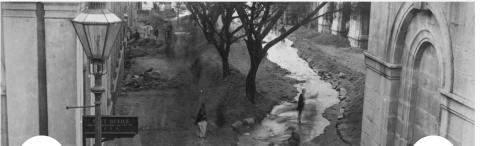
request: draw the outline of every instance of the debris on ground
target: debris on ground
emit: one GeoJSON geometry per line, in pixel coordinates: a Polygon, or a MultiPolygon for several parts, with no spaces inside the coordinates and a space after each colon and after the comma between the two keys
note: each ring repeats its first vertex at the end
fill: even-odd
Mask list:
{"type": "Polygon", "coordinates": [[[246,133],[247,132],[251,130],[250,128],[252,128],[255,123],[255,118],[253,117],[248,117],[250,118],[245,118],[245,119],[234,122],[231,126],[233,130],[234,131],[238,134],[246,133]]]}
{"type": "Polygon", "coordinates": [[[341,71],[338,75],[340,79],[341,78],[344,79],[346,74],[342,72],[341,71]]]}
{"type": "Polygon", "coordinates": [[[124,88],[120,88],[123,90],[128,91],[135,91],[139,89],[150,89],[161,88],[166,86],[166,77],[161,75],[162,74],[156,71],[152,71],[155,69],[151,68],[142,73],[143,74],[128,74],[126,75],[124,81],[123,79],[124,88]]]}
{"type": "Polygon", "coordinates": [[[343,87],[339,88],[339,98],[342,102],[345,98],[346,99],[347,90],[343,87]]]}
{"type": "Polygon", "coordinates": [[[343,115],[345,109],[343,108],[345,107],[341,107],[339,113],[337,117],[337,119],[342,119],[344,117],[344,113],[343,115]]]}

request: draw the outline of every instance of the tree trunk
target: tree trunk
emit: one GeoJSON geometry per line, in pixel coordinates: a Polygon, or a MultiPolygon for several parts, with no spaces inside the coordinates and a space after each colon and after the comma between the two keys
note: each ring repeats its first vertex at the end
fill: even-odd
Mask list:
{"type": "Polygon", "coordinates": [[[215,46],[217,51],[221,58],[222,64],[222,77],[225,78],[229,75],[230,75],[230,70],[228,58],[229,57],[230,45],[229,43],[223,43],[221,42],[220,44],[215,46]]]}
{"type": "Polygon", "coordinates": [[[223,74],[223,78],[226,78],[229,74],[230,76],[230,71],[228,57],[228,53],[226,54],[221,54],[222,64],[223,72],[222,76],[223,74]]]}
{"type": "Polygon", "coordinates": [[[250,62],[251,60],[251,64],[250,69],[247,76],[246,81],[246,93],[247,97],[251,103],[255,104],[255,100],[256,86],[255,82],[256,78],[256,74],[261,61],[261,58],[260,59],[253,57],[251,57],[250,62]],[[258,61],[259,59],[260,61],[258,61]]]}

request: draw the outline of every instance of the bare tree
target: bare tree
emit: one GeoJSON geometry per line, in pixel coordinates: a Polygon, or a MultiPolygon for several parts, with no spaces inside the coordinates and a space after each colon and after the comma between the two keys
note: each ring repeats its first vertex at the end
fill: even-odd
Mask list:
{"type": "Polygon", "coordinates": [[[153,14],[149,16],[148,17],[147,22],[151,24],[149,25],[152,25],[155,29],[159,29],[164,27],[164,26],[167,22],[164,18],[160,17],[162,16],[158,14],[153,14]]]}
{"type": "Polygon", "coordinates": [[[231,23],[238,17],[234,16],[235,11],[235,7],[233,7],[239,3],[231,3],[209,2],[211,3],[203,2],[189,2],[191,3],[186,3],[187,9],[192,13],[192,17],[201,29],[203,33],[209,44],[213,44],[220,55],[222,62],[223,78],[227,77],[230,73],[230,68],[228,59],[230,50],[232,44],[244,36],[238,34],[240,31],[242,26],[238,26],[234,27],[231,23]]]}
{"type": "Polygon", "coordinates": [[[236,5],[236,10],[243,25],[243,27],[246,37],[244,38],[250,57],[250,68],[246,80],[246,95],[252,103],[255,103],[256,84],[255,83],[257,71],[261,62],[270,48],[285,38],[303,25],[320,17],[322,17],[329,13],[333,13],[334,11],[327,12],[323,14],[318,15],[319,10],[327,4],[327,2],[323,2],[310,12],[309,12],[296,24],[295,24],[284,33],[278,36],[265,44],[263,44],[265,38],[275,26],[288,7],[288,3],[257,2],[249,3],[240,5],[236,5]]]}

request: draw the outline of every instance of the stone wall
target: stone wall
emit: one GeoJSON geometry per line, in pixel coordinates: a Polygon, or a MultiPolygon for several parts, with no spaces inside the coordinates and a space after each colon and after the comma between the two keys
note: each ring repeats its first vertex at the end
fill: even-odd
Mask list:
{"type": "Polygon", "coordinates": [[[366,146],[377,145],[383,146],[412,144],[421,137],[432,134],[445,137],[456,145],[473,145],[474,109],[474,33],[474,8],[473,3],[434,3],[419,2],[415,3],[372,3],[371,8],[368,50],[365,54],[367,70],[362,129],[362,145],[366,146]]]}
{"type": "MultiPolygon", "coordinates": [[[[322,17],[317,19],[318,28],[317,30],[318,32],[331,33],[331,27],[333,18],[333,14],[328,14],[322,17]]],[[[324,6],[324,7],[320,9],[318,14],[321,15],[326,13],[330,10],[332,10],[335,3],[329,3],[324,6]]]]}
{"type": "Polygon", "coordinates": [[[351,6],[352,10],[350,17],[349,23],[348,34],[348,38],[350,42],[350,46],[354,48],[367,49],[368,41],[369,19],[370,21],[370,2],[352,2],[351,6]]]}
{"type": "Polygon", "coordinates": [[[77,109],[73,110],[66,110],[65,106],[79,106],[83,105],[82,91],[83,79],[81,76],[83,68],[83,53],[81,50],[81,46],[77,41],[76,35],[70,20],[74,18],[80,10],[77,3],[44,3],[45,13],[45,33],[47,77],[48,116],[48,122],[49,136],[53,137],[64,145],[76,145],[81,143],[81,119],[82,111],[77,109]]]}
{"type": "MultiPolygon", "coordinates": [[[[2,8],[3,12],[2,17],[2,29],[4,30],[2,38],[4,45],[5,57],[6,89],[8,124],[8,139],[9,145],[21,145],[22,142],[31,137],[39,134],[39,100],[38,71],[37,44],[39,40],[37,37],[37,13],[38,9],[36,3],[3,3],[2,8]]],[[[78,134],[80,126],[80,112],[73,110],[66,110],[65,106],[74,106],[79,104],[78,93],[81,92],[77,87],[82,81],[77,78],[78,64],[75,60],[78,56],[76,51],[77,47],[75,33],[70,23],[70,19],[74,17],[78,10],[76,3],[59,4],[57,3],[48,3],[44,5],[45,23],[45,31],[46,61],[48,114],[49,135],[58,140],[65,145],[75,145],[79,140],[76,135],[78,134]]]]}

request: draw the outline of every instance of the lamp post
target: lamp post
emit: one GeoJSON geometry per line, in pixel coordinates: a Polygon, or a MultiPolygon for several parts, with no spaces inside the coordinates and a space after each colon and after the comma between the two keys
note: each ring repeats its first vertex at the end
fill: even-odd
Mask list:
{"type": "Polygon", "coordinates": [[[105,90],[102,86],[102,76],[105,72],[104,67],[104,62],[109,56],[112,48],[122,25],[122,20],[113,13],[106,9],[104,2],[88,2],[88,8],[82,12],[72,20],[72,24],[81,43],[91,66],[91,70],[90,73],[94,75],[95,85],[90,89],[95,96],[95,145],[100,146],[102,137],[101,114],[101,99],[102,95],[105,90]]]}

